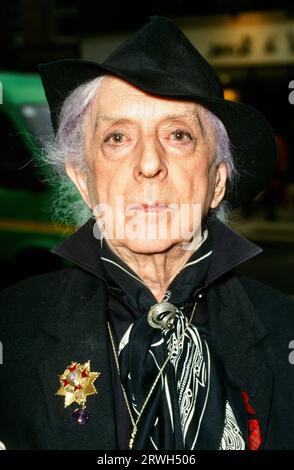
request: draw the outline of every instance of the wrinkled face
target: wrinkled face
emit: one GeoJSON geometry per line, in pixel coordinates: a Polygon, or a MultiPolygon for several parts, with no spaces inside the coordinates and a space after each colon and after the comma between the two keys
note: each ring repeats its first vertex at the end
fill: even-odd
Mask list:
{"type": "Polygon", "coordinates": [[[88,176],[70,168],[66,169],[75,182],[88,205],[93,209],[99,224],[107,238],[112,238],[111,242],[114,247],[123,246],[137,253],[149,253],[162,252],[188,239],[194,233],[199,233],[201,222],[210,207],[217,207],[224,194],[226,178],[226,168],[224,163],[217,166],[214,162],[215,154],[215,143],[202,107],[193,102],[168,99],[148,94],[124,81],[113,77],[104,77],[86,120],[86,155],[88,166],[88,176]]]}

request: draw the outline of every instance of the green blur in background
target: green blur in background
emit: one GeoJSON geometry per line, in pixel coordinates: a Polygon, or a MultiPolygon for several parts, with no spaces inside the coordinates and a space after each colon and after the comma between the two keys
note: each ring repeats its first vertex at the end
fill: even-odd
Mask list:
{"type": "Polygon", "coordinates": [[[40,78],[35,74],[4,72],[0,72],[1,91],[0,118],[0,259],[2,271],[1,288],[28,276],[62,267],[62,261],[50,253],[50,248],[63,239],[68,233],[69,229],[53,223],[49,203],[51,194],[51,190],[44,180],[39,168],[35,163],[42,150],[44,141],[52,138],[53,134],[48,107],[40,78]]]}

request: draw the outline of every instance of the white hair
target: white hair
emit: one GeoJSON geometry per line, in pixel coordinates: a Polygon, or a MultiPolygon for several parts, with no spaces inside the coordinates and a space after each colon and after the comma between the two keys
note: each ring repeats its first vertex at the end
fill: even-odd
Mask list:
{"type": "MultiPolygon", "coordinates": [[[[55,222],[69,225],[82,226],[90,217],[94,217],[93,212],[85,203],[76,187],[67,174],[65,168],[65,161],[82,170],[87,170],[87,165],[85,154],[85,129],[86,117],[98,89],[105,76],[100,76],[81,85],[71,92],[64,102],[59,116],[58,129],[55,137],[52,141],[44,143],[44,150],[41,157],[41,165],[46,165],[44,180],[53,187],[53,194],[48,204],[52,213],[55,222]]],[[[232,191],[237,173],[235,167],[230,143],[226,129],[220,119],[205,107],[201,106],[200,113],[208,124],[208,129],[212,132],[216,147],[215,163],[225,162],[228,176],[227,183],[227,190],[232,191]]],[[[230,205],[224,199],[216,209],[209,210],[207,220],[210,221],[216,217],[227,223],[230,212],[230,205]]]]}

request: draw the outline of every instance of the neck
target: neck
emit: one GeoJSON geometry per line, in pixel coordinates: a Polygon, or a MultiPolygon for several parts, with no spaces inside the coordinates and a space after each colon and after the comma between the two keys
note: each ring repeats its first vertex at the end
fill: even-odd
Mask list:
{"type": "MultiPolygon", "coordinates": [[[[144,283],[152,293],[155,298],[158,302],[162,301],[168,287],[172,281],[185,264],[192,254],[191,249],[183,249],[182,244],[175,245],[163,252],[142,254],[143,253],[137,253],[124,246],[114,246],[108,239],[107,242],[110,247],[136,274],[144,283]]],[[[199,244],[195,247],[193,251],[197,250],[203,239],[203,237],[199,244]]]]}

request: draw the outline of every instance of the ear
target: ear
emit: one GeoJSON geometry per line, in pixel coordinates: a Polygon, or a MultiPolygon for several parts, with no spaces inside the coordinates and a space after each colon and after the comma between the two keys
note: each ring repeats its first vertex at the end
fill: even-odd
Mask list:
{"type": "Polygon", "coordinates": [[[214,185],[214,190],[210,205],[210,208],[214,208],[218,207],[224,196],[226,188],[227,174],[227,168],[225,163],[221,162],[218,166],[216,172],[214,185]]]}
{"type": "Polygon", "coordinates": [[[83,170],[82,170],[78,168],[74,165],[72,163],[66,162],[65,164],[65,168],[66,172],[69,177],[73,182],[77,188],[88,207],[91,208],[90,196],[89,191],[89,177],[87,169],[83,170]]]}

